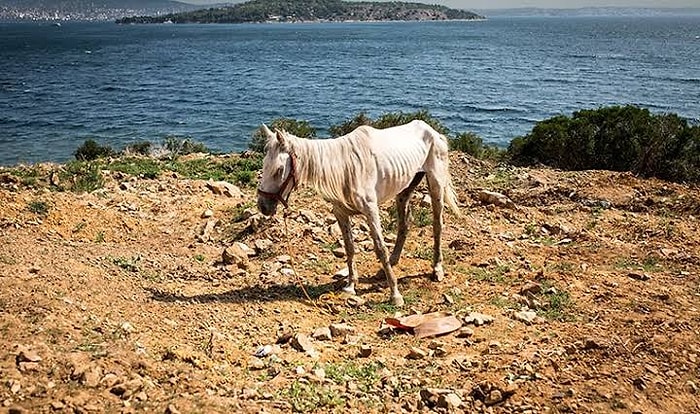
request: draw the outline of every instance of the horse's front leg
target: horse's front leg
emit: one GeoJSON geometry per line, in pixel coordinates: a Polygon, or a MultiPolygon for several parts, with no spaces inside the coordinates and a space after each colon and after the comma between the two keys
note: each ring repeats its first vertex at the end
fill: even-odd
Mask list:
{"type": "Polygon", "coordinates": [[[344,243],[346,255],[346,260],[348,271],[346,286],[342,290],[347,293],[354,295],[356,294],[355,285],[357,283],[358,279],[354,263],[354,255],[355,253],[352,232],[349,215],[342,212],[335,208],[333,212],[338,222],[342,235],[344,243]]]}
{"type": "Polygon", "coordinates": [[[389,259],[389,253],[383,240],[379,210],[377,203],[373,203],[368,206],[365,214],[374,244],[376,254],[382,266],[391,290],[391,302],[396,306],[404,306],[404,300],[398,289],[397,280],[393,272],[389,259]]]}

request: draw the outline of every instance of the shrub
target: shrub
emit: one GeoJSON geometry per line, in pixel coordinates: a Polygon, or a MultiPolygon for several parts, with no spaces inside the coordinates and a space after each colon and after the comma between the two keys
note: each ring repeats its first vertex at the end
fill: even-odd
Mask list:
{"type": "Polygon", "coordinates": [[[450,150],[464,152],[476,158],[483,159],[499,160],[503,158],[505,151],[502,149],[495,146],[485,145],[479,136],[472,132],[458,133],[455,138],[448,138],[450,150]]]}
{"type": "Polygon", "coordinates": [[[164,145],[165,149],[173,156],[177,156],[186,155],[194,153],[211,153],[210,149],[206,147],[206,145],[202,143],[194,141],[190,138],[182,138],[174,136],[165,137],[164,145]]]}
{"type": "Polygon", "coordinates": [[[655,115],[644,109],[629,105],[624,107],[616,106],[574,112],[571,118],[561,115],[539,122],[528,135],[514,139],[509,146],[507,156],[513,164],[526,165],[540,163],[565,170],[604,169],[619,171],[630,171],[645,177],[653,176],[674,181],[697,181],[700,164],[700,134],[697,127],[689,127],[687,121],[674,114],[655,115]]]}
{"type": "Polygon", "coordinates": [[[443,135],[447,136],[449,133],[449,129],[443,125],[440,121],[435,118],[426,110],[422,110],[412,113],[406,113],[400,112],[383,114],[372,123],[375,128],[382,129],[405,124],[415,120],[421,120],[425,122],[438,132],[443,135]]]}
{"type": "Polygon", "coordinates": [[[408,123],[414,120],[421,120],[427,123],[442,135],[448,135],[449,129],[443,125],[440,121],[435,118],[426,110],[420,110],[420,111],[409,113],[400,112],[388,113],[381,115],[375,120],[370,119],[363,111],[352,118],[339,124],[331,126],[328,130],[332,136],[341,136],[350,133],[358,127],[364,125],[369,125],[379,129],[383,129],[408,123]]]}
{"type": "Polygon", "coordinates": [[[78,193],[94,191],[103,187],[104,181],[101,172],[101,164],[93,162],[83,162],[77,161],[66,164],[65,169],[62,173],[61,183],[67,183],[67,187],[61,187],[62,190],[66,189],[78,193]]]}
{"type": "MultiPolygon", "coordinates": [[[[317,131],[308,121],[292,119],[290,118],[277,118],[268,124],[268,127],[273,130],[276,128],[281,129],[298,137],[313,139],[315,139],[317,131]]],[[[260,153],[264,153],[267,140],[267,136],[261,126],[254,132],[248,147],[252,151],[260,153]]]]}
{"type": "Polygon", "coordinates": [[[115,155],[114,151],[111,147],[107,145],[103,146],[99,144],[93,139],[88,139],[77,148],[74,154],[76,160],[81,161],[91,161],[95,160],[99,158],[104,158],[109,157],[115,155]]]}
{"type": "Polygon", "coordinates": [[[340,124],[331,126],[329,130],[330,135],[334,137],[339,137],[347,134],[351,132],[360,126],[367,125],[372,125],[373,123],[372,119],[367,116],[364,112],[361,112],[354,117],[340,124]]]}
{"type": "Polygon", "coordinates": [[[147,141],[139,141],[141,142],[136,142],[128,145],[124,148],[123,153],[130,155],[140,155],[147,156],[150,154],[152,147],[152,143],[147,141]]]}

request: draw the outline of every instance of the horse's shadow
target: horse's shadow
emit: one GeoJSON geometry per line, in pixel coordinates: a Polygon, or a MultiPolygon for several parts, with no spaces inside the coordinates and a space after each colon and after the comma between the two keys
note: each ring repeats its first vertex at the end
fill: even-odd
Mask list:
{"type": "MultiPolygon", "coordinates": [[[[187,295],[165,291],[157,288],[146,288],[153,300],[168,303],[238,303],[261,302],[294,301],[304,302],[308,297],[313,300],[320,298],[324,294],[334,292],[340,292],[345,281],[341,280],[318,285],[288,283],[265,286],[258,284],[253,285],[218,293],[210,293],[187,295]]],[[[381,279],[376,275],[360,278],[360,282],[368,286],[357,287],[357,295],[385,290],[385,284],[378,283],[384,281],[382,272],[381,279]]],[[[407,275],[398,280],[400,284],[404,284],[413,279],[428,278],[428,274],[407,275]]]]}

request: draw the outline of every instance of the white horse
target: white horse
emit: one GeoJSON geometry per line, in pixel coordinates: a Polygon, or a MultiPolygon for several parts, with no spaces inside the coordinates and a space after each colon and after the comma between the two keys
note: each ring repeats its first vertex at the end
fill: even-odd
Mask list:
{"type": "Polygon", "coordinates": [[[275,215],[278,202],[287,207],[290,194],[298,184],[308,184],[332,204],[332,209],[342,232],[346,253],[348,273],[347,283],[343,291],[354,294],[358,276],[353,262],[354,248],[350,222],[350,215],[363,214],[367,220],[378,259],[381,263],[391,290],[391,302],[400,307],[404,303],[392,267],[398,263],[408,230],[408,202],[412,193],[423,177],[427,176],[433,215],[433,279],[440,281],[444,276],[441,242],[443,202],[458,216],[457,198],[452,186],[448,166],[448,140],[423,121],[416,120],[407,124],[380,130],[369,126],[362,126],[340,138],[313,140],[299,138],[281,130],[271,131],[265,125],[261,126],[268,137],[261,178],[258,189],[258,208],[265,215],[275,215]],[[390,257],[383,239],[378,205],[396,197],[398,217],[398,232],[395,246],[390,257]]]}

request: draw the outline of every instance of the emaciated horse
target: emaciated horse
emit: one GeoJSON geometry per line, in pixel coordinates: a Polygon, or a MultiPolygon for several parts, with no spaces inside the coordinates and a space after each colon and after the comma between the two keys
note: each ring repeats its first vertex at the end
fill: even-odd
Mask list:
{"type": "Polygon", "coordinates": [[[268,137],[261,178],[258,189],[258,208],[265,215],[275,215],[278,202],[287,207],[290,194],[298,184],[310,185],[332,204],[332,209],[342,232],[346,253],[348,272],[347,283],[343,291],[354,294],[358,276],[353,262],[354,250],[350,216],[358,214],[364,215],[368,223],[376,254],[382,266],[391,290],[391,302],[398,307],[404,304],[392,267],[399,261],[408,231],[408,202],[412,193],[423,177],[427,177],[433,213],[433,279],[440,281],[444,276],[441,242],[443,202],[458,216],[457,199],[448,169],[448,140],[423,121],[416,120],[404,125],[384,129],[362,126],[339,138],[312,140],[300,138],[281,130],[271,131],[265,125],[261,126],[268,137]],[[383,240],[379,209],[379,205],[392,198],[396,198],[398,217],[398,230],[395,246],[390,256],[383,240]]]}

